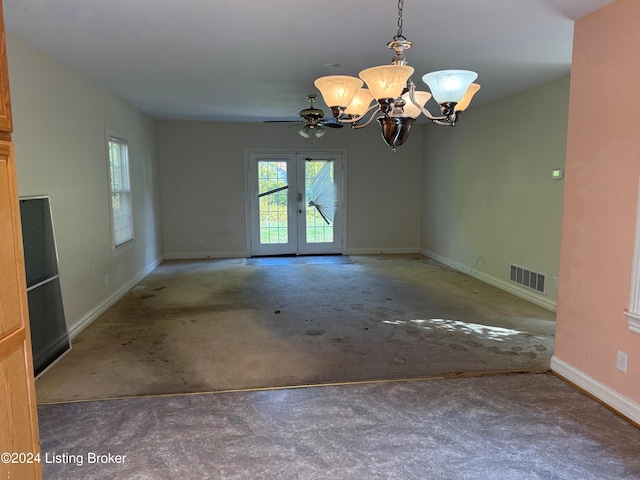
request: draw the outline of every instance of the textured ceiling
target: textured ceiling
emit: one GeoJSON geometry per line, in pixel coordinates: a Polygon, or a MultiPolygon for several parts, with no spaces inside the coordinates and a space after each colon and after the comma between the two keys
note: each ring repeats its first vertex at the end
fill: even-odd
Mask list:
{"type": "MultiPolygon", "coordinates": [[[[7,30],[158,119],[226,120],[256,122],[265,120],[295,119],[299,110],[307,106],[306,94],[317,93],[312,81],[319,76],[335,74],[354,75],[366,67],[390,63],[393,54],[385,45],[397,32],[397,0],[271,0],[267,1],[245,0],[112,0],[105,2],[82,0],[4,0],[5,23],[7,30]],[[337,69],[324,68],[330,63],[343,65],[337,69]]],[[[407,54],[409,64],[415,68],[414,80],[420,88],[422,73],[451,67],[477,70],[482,88],[473,103],[482,103],[526,89],[569,73],[574,20],[607,4],[613,0],[405,0],[403,34],[414,44],[407,54]]]]}

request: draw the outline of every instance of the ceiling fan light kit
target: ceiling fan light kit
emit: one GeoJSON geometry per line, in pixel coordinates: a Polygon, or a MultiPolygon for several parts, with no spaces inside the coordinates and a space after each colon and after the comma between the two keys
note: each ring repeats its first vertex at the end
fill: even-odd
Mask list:
{"type": "Polygon", "coordinates": [[[300,111],[299,114],[302,120],[288,121],[289,120],[282,121],[278,120],[272,121],[266,121],[263,123],[287,123],[302,124],[302,128],[298,129],[298,134],[305,139],[309,139],[320,138],[326,134],[326,127],[335,128],[341,128],[345,125],[334,120],[325,120],[323,110],[314,107],[313,103],[317,97],[313,93],[306,96],[311,106],[300,111]]]}
{"type": "Polygon", "coordinates": [[[429,73],[421,77],[432,92],[416,91],[416,87],[411,79],[414,69],[407,65],[405,53],[413,44],[402,35],[402,17],[404,0],[398,0],[398,33],[386,46],[395,52],[392,64],[368,68],[359,73],[359,78],[340,75],[320,77],[313,84],[319,89],[326,104],[331,108],[333,116],[338,122],[351,123],[353,129],[367,127],[375,118],[380,125],[383,139],[394,151],[408,139],[411,127],[420,114],[424,114],[428,119],[439,125],[454,126],[464,110],[468,107],[474,94],[480,89],[480,85],[474,82],[478,76],[476,72],[465,70],[444,70],[429,73]],[[424,106],[431,97],[440,105],[440,115],[432,115],[424,106]],[[370,117],[364,123],[360,123],[368,113],[370,117]],[[365,82],[368,88],[362,88],[365,82]]]}
{"type": "Polygon", "coordinates": [[[320,125],[309,125],[307,124],[298,130],[299,135],[306,139],[309,139],[313,137],[318,138],[322,137],[326,134],[326,130],[320,125]]]}

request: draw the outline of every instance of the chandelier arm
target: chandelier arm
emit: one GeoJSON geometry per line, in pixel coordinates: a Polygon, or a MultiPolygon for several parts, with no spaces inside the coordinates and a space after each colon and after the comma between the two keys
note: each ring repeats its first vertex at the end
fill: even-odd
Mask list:
{"type": "Polygon", "coordinates": [[[444,121],[440,120],[432,120],[434,124],[445,126],[455,126],[455,122],[444,121]]]}
{"type": "Polygon", "coordinates": [[[344,123],[354,123],[362,119],[371,112],[376,109],[380,106],[376,104],[372,104],[365,113],[355,118],[339,118],[335,119],[339,122],[344,123]]]}
{"type": "MultiPolygon", "coordinates": [[[[352,123],[352,125],[351,125],[353,129],[358,129],[366,127],[371,124],[373,120],[377,118],[377,113],[381,113],[381,110],[379,105],[375,105],[366,113],[372,112],[369,118],[365,123],[361,125],[356,123],[352,123]]],[[[359,118],[363,119],[366,114],[359,118]]]]}
{"type": "Polygon", "coordinates": [[[447,125],[450,123],[437,123],[442,121],[447,122],[448,118],[447,116],[435,116],[430,113],[426,108],[418,103],[415,97],[415,85],[410,78],[407,83],[408,83],[408,88],[409,98],[414,105],[420,109],[420,110],[427,118],[440,125],[444,124],[447,125]]]}
{"type": "Polygon", "coordinates": [[[450,115],[446,116],[446,120],[442,121],[438,120],[434,120],[434,124],[435,123],[439,125],[451,126],[455,126],[455,125],[459,118],[459,112],[456,111],[450,115]]]}

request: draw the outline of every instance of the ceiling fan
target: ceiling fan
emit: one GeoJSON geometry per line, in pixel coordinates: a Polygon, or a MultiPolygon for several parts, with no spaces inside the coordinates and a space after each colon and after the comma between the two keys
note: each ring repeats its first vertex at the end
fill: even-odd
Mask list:
{"type": "Polygon", "coordinates": [[[345,126],[334,119],[324,119],[324,113],[321,109],[314,107],[314,102],[316,98],[316,94],[310,94],[306,96],[309,101],[310,107],[304,109],[299,112],[300,120],[278,120],[266,121],[262,123],[293,123],[303,125],[297,132],[304,138],[321,138],[326,132],[325,127],[332,128],[341,128],[345,126]]]}

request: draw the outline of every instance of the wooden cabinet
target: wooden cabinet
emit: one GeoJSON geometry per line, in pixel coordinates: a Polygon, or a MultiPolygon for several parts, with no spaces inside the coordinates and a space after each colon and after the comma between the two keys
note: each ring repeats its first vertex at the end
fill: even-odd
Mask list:
{"type": "Polygon", "coordinates": [[[0,1],[0,288],[0,454],[7,452],[17,454],[15,463],[7,462],[4,456],[0,462],[0,479],[30,480],[43,478],[41,464],[37,461],[39,450],[39,439],[28,310],[22,237],[19,210],[14,151],[11,141],[12,122],[9,95],[9,84],[1,0],[0,1]]]}

